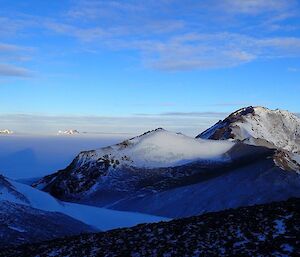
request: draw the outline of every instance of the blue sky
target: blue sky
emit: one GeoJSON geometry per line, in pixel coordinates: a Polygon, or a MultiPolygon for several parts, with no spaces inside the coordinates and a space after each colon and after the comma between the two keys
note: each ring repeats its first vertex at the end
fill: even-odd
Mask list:
{"type": "Polygon", "coordinates": [[[110,1],[79,0],[75,1],[0,0],[0,122],[14,130],[33,130],[41,127],[31,125],[44,122],[43,130],[77,125],[89,131],[89,124],[97,117],[97,127],[90,126],[90,130],[132,131],[136,127],[138,131],[161,124],[177,130],[188,125],[179,125],[190,122],[188,133],[192,133],[192,126],[204,127],[238,108],[249,105],[261,105],[271,108],[287,109],[293,112],[300,112],[299,96],[300,88],[300,3],[295,0],[212,0],[197,1],[189,0],[110,1]]]}

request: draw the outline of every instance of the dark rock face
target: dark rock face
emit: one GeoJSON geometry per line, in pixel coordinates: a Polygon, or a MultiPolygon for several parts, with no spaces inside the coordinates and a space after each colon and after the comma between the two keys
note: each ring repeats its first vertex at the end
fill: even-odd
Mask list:
{"type": "Polygon", "coordinates": [[[293,198],[287,201],[277,202],[267,204],[228,210],[214,213],[208,213],[204,215],[153,224],[146,224],[127,229],[118,229],[103,233],[89,234],[50,241],[39,244],[27,245],[16,248],[2,250],[0,256],[74,256],[272,256],[299,256],[300,252],[300,198],[293,198]]]}
{"type": "Polygon", "coordinates": [[[65,236],[76,235],[85,232],[92,232],[96,230],[83,223],[61,213],[44,211],[27,206],[6,201],[0,201],[0,248],[3,247],[12,246],[27,243],[33,243],[65,236]]]}
{"type": "Polygon", "coordinates": [[[109,163],[105,160],[99,160],[95,162],[85,164],[81,166],[79,164],[80,161],[78,155],[67,168],[45,177],[31,186],[36,187],[41,183],[45,185],[42,189],[47,192],[56,197],[65,200],[70,199],[70,195],[76,198],[76,195],[80,195],[80,193],[87,191],[97,182],[98,178],[107,174],[109,166],[109,163]]]}

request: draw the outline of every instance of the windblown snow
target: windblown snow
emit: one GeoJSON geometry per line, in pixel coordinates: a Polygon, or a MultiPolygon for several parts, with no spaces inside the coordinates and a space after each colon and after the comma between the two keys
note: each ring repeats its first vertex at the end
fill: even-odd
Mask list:
{"type": "Polygon", "coordinates": [[[156,129],[156,130],[148,132],[140,136],[123,142],[123,143],[89,152],[84,152],[80,154],[83,162],[86,160],[90,161],[98,159],[106,155],[109,155],[109,159],[114,159],[123,164],[141,168],[152,168],[176,166],[199,160],[212,160],[221,161],[227,158],[223,155],[233,147],[234,143],[226,141],[198,140],[179,133],[170,132],[163,129],[156,129]]]}

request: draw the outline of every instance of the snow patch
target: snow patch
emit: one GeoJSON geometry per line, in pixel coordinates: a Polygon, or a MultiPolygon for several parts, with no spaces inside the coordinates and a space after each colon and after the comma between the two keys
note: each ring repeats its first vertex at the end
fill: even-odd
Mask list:
{"type": "MultiPolygon", "coordinates": [[[[132,212],[118,211],[78,204],[63,202],[58,200],[46,193],[33,188],[27,185],[8,180],[18,192],[25,196],[29,200],[30,204],[22,201],[22,204],[30,206],[34,208],[46,211],[59,212],[81,221],[98,229],[103,231],[116,228],[129,227],[142,223],[149,223],[170,220],[166,218],[132,212]]],[[[3,194],[0,195],[0,200],[7,200],[18,203],[20,204],[20,200],[10,196],[8,191],[5,195],[3,194]]]]}
{"type": "Polygon", "coordinates": [[[274,227],[276,230],[277,234],[285,234],[286,230],[286,228],[285,223],[283,219],[278,219],[274,221],[275,223],[274,227]]]}
{"type": "Polygon", "coordinates": [[[22,233],[23,233],[27,231],[21,228],[12,226],[7,226],[11,229],[22,233]]]}

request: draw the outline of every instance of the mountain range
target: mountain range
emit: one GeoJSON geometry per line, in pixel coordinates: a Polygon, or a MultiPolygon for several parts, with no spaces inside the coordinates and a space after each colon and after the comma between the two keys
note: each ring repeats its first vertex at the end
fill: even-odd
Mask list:
{"type": "Polygon", "coordinates": [[[300,197],[299,157],[300,121],[296,116],[285,111],[271,110],[260,107],[247,107],[235,112],[195,138],[188,137],[178,133],[170,132],[160,128],[112,146],[95,150],[80,153],[67,168],[45,177],[33,184],[37,188],[47,192],[59,199],[121,210],[134,211],[169,217],[182,217],[194,215],[206,212],[287,199],[291,197],[300,197]]]}
{"type": "MultiPolygon", "coordinates": [[[[238,209],[252,212],[252,205],[262,204],[267,205],[275,201],[285,201],[293,197],[300,197],[300,119],[287,111],[272,110],[262,107],[249,107],[238,110],[194,138],[159,128],[127,140],[115,145],[79,153],[73,161],[65,168],[35,181],[31,187],[3,177],[0,178],[0,203],[3,207],[0,216],[3,224],[0,234],[3,246],[16,245],[41,241],[60,237],[107,230],[122,227],[129,227],[137,224],[164,221],[176,218],[184,218],[213,212],[242,207],[247,209],[238,209]],[[34,226],[38,227],[34,237],[31,231],[34,226]],[[50,225],[42,230],[44,222],[50,225]]],[[[163,224],[165,229],[181,222],[172,221],[163,224]]],[[[72,238],[62,242],[73,242],[72,238]]],[[[196,222],[188,226],[198,226],[196,222]]],[[[192,217],[188,222],[196,221],[192,217]]],[[[84,240],[91,240],[88,235],[84,240]]],[[[256,217],[261,222],[262,218],[256,217]]],[[[216,222],[212,226],[217,227],[216,222]]]]}

